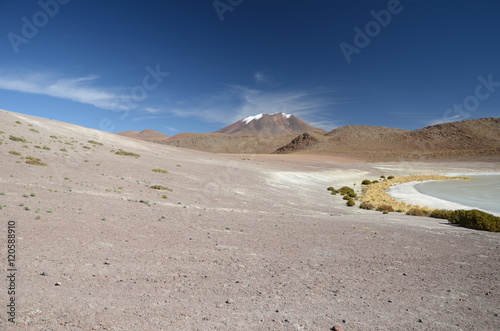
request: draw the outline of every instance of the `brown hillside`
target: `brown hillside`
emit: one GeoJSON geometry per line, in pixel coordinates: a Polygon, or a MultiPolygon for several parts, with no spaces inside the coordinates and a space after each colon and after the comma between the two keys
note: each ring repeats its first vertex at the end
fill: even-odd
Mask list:
{"type": "Polygon", "coordinates": [[[500,156],[500,118],[484,118],[475,120],[469,120],[435,125],[412,131],[403,130],[381,127],[376,127],[356,125],[347,126],[336,129],[323,136],[315,136],[319,141],[303,146],[296,146],[286,145],[276,151],[277,153],[290,152],[300,152],[349,155],[355,157],[371,160],[425,159],[448,158],[452,159],[473,157],[487,158],[500,156]]]}
{"type": "Polygon", "coordinates": [[[228,153],[261,154],[271,153],[288,142],[294,137],[293,135],[271,136],[264,136],[252,135],[246,136],[217,133],[197,134],[183,133],[172,137],[168,140],[161,143],[178,147],[216,153],[228,153]]]}

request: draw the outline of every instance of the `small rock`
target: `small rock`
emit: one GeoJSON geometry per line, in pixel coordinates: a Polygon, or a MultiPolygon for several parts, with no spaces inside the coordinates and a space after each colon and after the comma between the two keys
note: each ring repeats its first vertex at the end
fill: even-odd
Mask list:
{"type": "Polygon", "coordinates": [[[416,322],[423,323],[423,320],[422,319],[418,319],[418,321],[416,322]]]}
{"type": "Polygon", "coordinates": [[[41,272],[40,275],[43,276],[48,276],[48,273],[44,272],[41,272]]]}
{"type": "Polygon", "coordinates": [[[339,325],[336,325],[334,326],[329,330],[334,331],[344,331],[344,328],[343,327],[339,325]]]}
{"type": "Polygon", "coordinates": [[[55,285],[56,286],[61,286],[61,283],[60,282],[56,282],[55,285]]]}
{"type": "Polygon", "coordinates": [[[235,302],[231,299],[227,299],[226,302],[228,304],[232,304],[235,302]]]}

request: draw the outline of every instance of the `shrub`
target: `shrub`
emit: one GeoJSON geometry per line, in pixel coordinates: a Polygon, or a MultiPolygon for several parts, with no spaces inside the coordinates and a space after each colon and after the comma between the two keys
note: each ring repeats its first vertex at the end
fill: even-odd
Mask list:
{"type": "Polygon", "coordinates": [[[27,143],[27,140],[25,138],[21,137],[14,136],[10,135],[9,138],[9,139],[13,141],[27,143]]]}
{"type": "Polygon", "coordinates": [[[34,148],[41,149],[41,146],[37,145],[35,145],[34,148]]]}
{"type": "Polygon", "coordinates": [[[352,194],[355,194],[354,190],[352,188],[345,186],[341,188],[337,191],[341,194],[344,195],[352,194]]]}
{"type": "Polygon", "coordinates": [[[451,223],[455,224],[459,224],[465,227],[480,230],[495,232],[500,232],[500,217],[475,209],[473,210],[457,210],[453,211],[448,219],[451,223]]]}
{"type": "Polygon", "coordinates": [[[60,151],[63,152],[67,152],[66,148],[61,148],[60,151]]]}
{"type": "Polygon", "coordinates": [[[54,139],[58,139],[58,137],[53,135],[49,136],[54,139]]]}
{"type": "Polygon", "coordinates": [[[93,140],[89,140],[88,143],[96,145],[100,145],[103,146],[103,144],[93,140]]]}
{"type": "Polygon", "coordinates": [[[364,185],[369,185],[373,183],[369,180],[365,179],[366,180],[363,180],[361,184],[364,185]]]}
{"type": "Polygon", "coordinates": [[[14,123],[22,125],[23,124],[19,121],[17,121],[14,123]]]}
{"type": "Polygon", "coordinates": [[[372,210],[376,208],[375,207],[372,203],[368,202],[363,202],[361,203],[359,208],[368,210],[372,210]]]}
{"type": "Polygon", "coordinates": [[[394,212],[394,210],[392,206],[388,204],[383,204],[385,205],[381,205],[376,208],[377,211],[386,212],[394,212]]]}
{"type": "Polygon", "coordinates": [[[169,171],[157,168],[151,170],[154,172],[163,173],[167,174],[165,173],[169,173],[169,171]]]}
{"type": "Polygon", "coordinates": [[[331,195],[336,195],[340,192],[333,187],[328,187],[327,190],[331,192],[331,195]]]}
{"type": "Polygon", "coordinates": [[[35,129],[32,128],[30,129],[29,130],[35,133],[39,133],[41,132],[35,129]]]}
{"type": "Polygon", "coordinates": [[[87,149],[91,149],[91,147],[87,146],[83,146],[83,148],[87,149]]]}
{"type": "Polygon", "coordinates": [[[439,209],[433,209],[429,215],[429,217],[430,217],[442,219],[449,219],[451,216],[453,212],[454,211],[449,210],[439,209]]]}
{"type": "Polygon", "coordinates": [[[51,148],[47,146],[44,146],[43,149],[46,150],[51,150],[51,148]]]}
{"type": "Polygon", "coordinates": [[[127,152],[121,149],[114,153],[118,155],[132,156],[137,158],[141,156],[138,154],[133,153],[131,152],[127,152]]]}
{"type": "Polygon", "coordinates": [[[378,180],[374,180],[373,182],[372,180],[372,184],[376,184],[380,182],[378,180]]]}
{"type": "Polygon", "coordinates": [[[13,151],[9,151],[9,154],[16,155],[16,156],[20,156],[21,154],[19,152],[13,151]]]}
{"type": "Polygon", "coordinates": [[[418,216],[426,216],[427,214],[426,210],[416,207],[414,207],[410,209],[406,212],[407,215],[418,216]]]}
{"type": "Polygon", "coordinates": [[[351,200],[353,199],[347,194],[343,196],[343,200],[348,200],[346,201],[351,200]]]}
{"type": "Polygon", "coordinates": [[[167,187],[160,185],[154,185],[149,187],[152,189],[159,190],[164,190],[173,191],[173,190],[167,187]]]}
{"type": "Polygon", "coordinates": [[[346,205],[350,207],[351,207],[355,205],[355,204],[354,200],[350,199],[346,202],[346,205]]]}
{"type": "Polygon", "coordinates": [[[163,200],[164,199],[168,199],[168,196],[166,195],[162,195],[163,200]]]}
{"type": "Polygon", "coordinates": [[[381,179],[385,179],[386,177],[383,175],[380,176],[381,179]]]}
{"type": "Polygon", "coordinates": [[[394,179],[394,176],[390,175],[392,176],[388,176],[387,179],[392,180],[390,179],[394,179]]]}

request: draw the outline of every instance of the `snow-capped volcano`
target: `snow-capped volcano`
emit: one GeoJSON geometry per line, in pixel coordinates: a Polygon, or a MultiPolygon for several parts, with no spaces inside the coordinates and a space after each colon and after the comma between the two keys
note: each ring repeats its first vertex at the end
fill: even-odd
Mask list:
{"type": "Polygon", "coordinates": [[[234,134],[243,135],[297,135],[306,132],[318,131],[323,132],[321,129],[313,127],[304,121],[293,115],[280,112],[279,113],[269,114],[260,114],[252,116],[249,116],[234,123],[216,132],[219,133],[234,134]]]}

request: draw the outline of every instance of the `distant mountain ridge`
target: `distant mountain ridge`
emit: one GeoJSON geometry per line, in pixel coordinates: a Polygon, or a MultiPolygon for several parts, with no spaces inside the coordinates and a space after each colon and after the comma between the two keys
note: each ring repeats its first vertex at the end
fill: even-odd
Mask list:
{"type": "Polygon", "coordinates": [[[312,126],[294,115],[280,112],[279,113],[269,114],[260,114],[253,116],[249,116],[234,123],[215,132],[217,133],[221,133],[237,135],[266,135],[270,136],[283,135],[297,135],[306,132],[327,132],[323,130],[312,126]]]}
{"type": "Polygon", "coordinates": [[[412,131],[381,127],[376,127],[360,125],[351,125],[338,128],[331,131],[324,135],[314,135],[313,139],[308,139],[307,144],[303,143],[304,138],[295,139],[288,144],[277,149],[274,153],[294,153],[298,152],[348,155],[372,160],[407,159],[467,158],[472,156],[479,157],[500,157],[500,118],[483,118],[442,124],[433,125],[412,131]]]}
{"type": "Polygon", "coordinates": [[[127,131],[119,132],[115,133],[115,134],[131,138],[152,142],[162,142],[167,140],[171,137],[167,135],[154,130],[148,129],[146,129],[139,132],[137,131],[127,131]]]}

